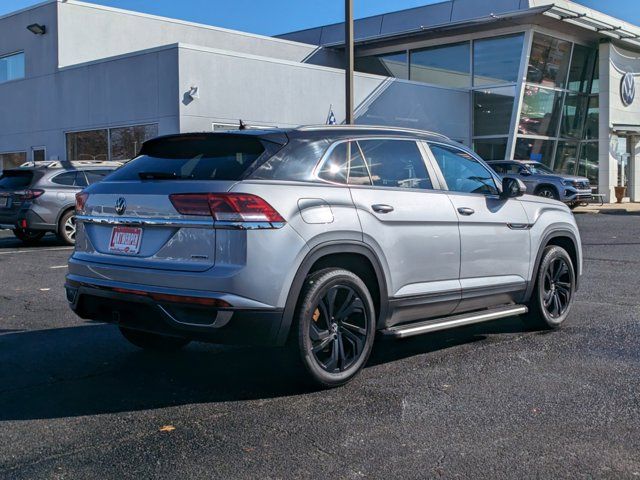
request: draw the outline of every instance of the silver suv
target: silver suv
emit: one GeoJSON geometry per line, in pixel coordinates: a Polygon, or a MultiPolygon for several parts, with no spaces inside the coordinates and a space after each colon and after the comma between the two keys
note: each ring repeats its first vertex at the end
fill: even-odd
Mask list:
{"type": "Polygon", "coordinates": [[[581,273],[581,243],[575,221],[567,206],[554,200],[524,195],[525,187],[519,179],[501,179],[469,149],[433,133],[389,128],[325,126],[285,130],[190,134],[160,137],[144,143],[139,157],[77,196],[77,244],[70,260],[65,292],[72,309],[82,318],[116,323],[126,339],[140,348],[174,350],[193,340],[221,343],[287,346],[308,378],[325,387],[346,383],[363,367],[372,349],[375,333],[400,338],[527,313],[531,322],[546,328],[560,327],[569,313],[581,273]]]}
{"type": "Polygon", "coordinates": [[[571,175],[555,172],[545,165],[539,162],[533,161],[512,160],[510,161],[492,161],[488,163],[498,174],[517,178],[523,181],[532,194],[561,201],[567,204],[570,208],[574,208],[593,199],[589,180],[585,177],[571,175]]]}
{"type": "Polygon", "coordinates": [[[65,167],[59,162],[51,162],[50,164],[33,167],[24,167],[6,170],[0,175],[0,228],[11,229],[16,237],[28,244],[35,244],[48,232],[55,232],[61,241],[70,245],[75,244],[75,195],[87,186],[99,181],[114,170],[121,163],[107,162],[100,164],[84,162],[66,162],[65,167]]]}

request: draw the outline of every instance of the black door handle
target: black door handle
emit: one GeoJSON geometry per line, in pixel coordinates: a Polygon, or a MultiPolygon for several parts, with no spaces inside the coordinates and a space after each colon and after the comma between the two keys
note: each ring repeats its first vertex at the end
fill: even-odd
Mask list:
{"type": "Polygon", "coordinates": [[[467,207],[460,207],[459,209],[458,207],[458,212],[462,215],[469,216],[474,214],[475,213],[474,209],[467,207]]]}
{"type": "Polygon", "coordinates": [[[371,207],[375,212],[385,214],[394,211],[394,209],[392,206],[384,204],[376,204],[371,206],[371,207]]]}

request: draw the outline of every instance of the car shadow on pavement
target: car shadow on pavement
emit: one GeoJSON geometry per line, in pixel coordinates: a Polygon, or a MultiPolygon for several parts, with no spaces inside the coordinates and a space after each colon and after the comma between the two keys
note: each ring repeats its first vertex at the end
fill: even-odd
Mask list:
{"type": "MultiPolygon", "coordinates": [[[[182,351],[172,354],[154,354],[138,350],[125,342],[113,325],[85,324],[77,327],[24,332],[11,332],[0,335],[0,421],[71,417],[153,409],[190,404],[264,399],[310,393],[310,389],[301,382],[297,372],[290,367],[283,349],[220,346],[194,343],[182,351]]],[[[507,319],[502,321],[423,336],[401,341],[382,340],[376,343],[369,367],[482,340],[488,335],[521,332],[525,329],[520,319],[507,319]]]]}
{"type": "Polygon", "coordinates": [[[45,235],[40,241],[35,244],[26,244],[17,238],[11,233],[0,231],[1,234],[0,239],[0,252],[4,249],[32,249],[37,250],[38,248],[49,247],[65,247],[69,246],[57,238],[57,235],[49,234],[45,235]]]}

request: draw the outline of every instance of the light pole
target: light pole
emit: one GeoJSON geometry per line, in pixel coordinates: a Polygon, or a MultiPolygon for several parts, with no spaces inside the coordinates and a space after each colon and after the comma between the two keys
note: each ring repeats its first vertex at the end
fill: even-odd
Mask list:
{"type": "Polygon", "coordinates": [[[348,126],[354,123],[354,113],[353,108],[354,104],[353,87],[354,61],[354,42],[353,19],[353,0],[345,0],[345,110],[346,116],[345,122],[348,126]]]}

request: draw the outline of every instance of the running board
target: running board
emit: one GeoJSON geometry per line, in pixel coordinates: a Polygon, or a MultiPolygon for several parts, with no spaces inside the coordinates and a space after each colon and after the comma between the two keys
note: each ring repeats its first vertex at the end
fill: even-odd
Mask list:
{"type": "Polygon", "coordinates": [[[402,325],[389,328],[381,331],[386,336],[390,336],[396,338],[404,338],[447,329],[470,325],[523,314],[528,313],[528,307],[521,305],[511,305],[503,307],[473,312],[415,323],[402,325]]]}

